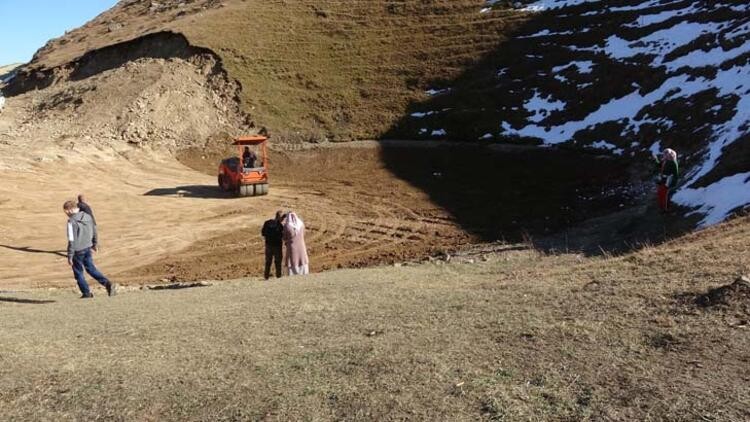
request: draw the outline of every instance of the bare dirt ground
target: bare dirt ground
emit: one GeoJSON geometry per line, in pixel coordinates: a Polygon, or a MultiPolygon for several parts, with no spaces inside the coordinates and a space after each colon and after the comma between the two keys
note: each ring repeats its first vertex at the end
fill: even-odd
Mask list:
{"type": "MultiPolygon", "coordinates": [[[[468,190],[456,199],[468,207],[476,207],[474,221],[458,217],[417,187],[395,177],[381,160],[381,151],[371,146],[363,148],[342,147],[325,150],[273,152],[271,194],[258,198],[235,198],[219,191],[211,174],[220,154],[184,154],[182,160],[205,170],[205,174],[185,166],[167,155],[138,151],[101,161],[79,158],[74,164],[61,160],[32,164],[22,171],[2,171],[4,183],[0,190],[0,219],[4,222],[0,234],[0,287],[73,286],[63,255],[65,250],[63,201],[81,191],[87,195],[99,223],[101,249],[96,259],[102,269],[121,283],[152,283],[177,280],[229,279],[262,274],[263,241],[259,234],[262,223],[278,209],[294,209],[308,222],[307,238],[314,271],[425,259],[429,256],[450,252],[484,240],[481,232],[470,228],[485,228],[488,216],[501,219],[521,213],[529,203],[507,204],[499,215],[486,205],[487,192],[468,190]]],[[[554,230],[574,218],[583,218],[586,214],[569,212],[557,221],[539,219],[552,206],[561,207],[566,198],[542,198],[526,210],[526,219],[516,222],[519,228],[538,225],[541,232],[554,230]]],[[[531,159],[557,163],[554,153],[509,152],[509,161],[531,159]]],[[[589,187],[585,181],[572,184],[574,176],[558,178],[555,187],[589,187]]],[[[422,170],[425,178],[435,178],[433,169],[415,162],[413,168],[422,170]]],[[[597,171],[606,172],[610,164],[605,162],[597,171]]],[[[587,203],[588,212],[597,210],[587,203]]]]}

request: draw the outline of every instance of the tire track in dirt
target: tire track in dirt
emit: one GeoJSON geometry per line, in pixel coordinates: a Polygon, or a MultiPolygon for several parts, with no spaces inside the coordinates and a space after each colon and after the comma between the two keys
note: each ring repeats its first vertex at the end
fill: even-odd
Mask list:
{"type": "MultiPolygon", "coordinates": [[[[199,241],[184,251],[122,275],[126,279],[141,281],[164,278],[172,280],[189,280],[201,278],[231,278],[243,276],[258,276],[262,274],[263,247],[260,231],[261,221],[272,216],[275,209],[294,209],[306,221],[308,246],[314,271],[345,267],[358,267],[424,257],[438,250],[451,249],[469,243],[471,239],[456,223],[447,220],[435,220],[436,206],[417,189],[393,177],[380,162],[377,149],[356,150],[343,148],[334,150],[297,153],[278,153],[272,166],[271,195],[255,200],[264,203],[268,213],[255,216],[256,224],[240,227],[234,232],[199,241]],[[282,189],[285,194],[274,194],[282,189]],[[315,176],[310,176],[313,167],[315,176]]],[[[214,162],[219,159],[203,151],[199,155],[183,157],[184,161],[208,174],[214,171],[214,162]]],[[[252,212],[249,207],[241,212],[252,212]]]]}
{"type": "MultiPolygon", "coordinates": [[[[262,275],[264,249],[260,231],[263,222],[280,209],[294,209],[305,221],[312,270],[319,271],[342,267],[358,267],[423,259],[436,253],[449,252],[484,240],[469,229],[496,222],[502,234],[512,235],[510,220],[528,213],[528,220],[518,222],[518,226],[552,229],[575,219],[567,214],[556,221],[546,221],[549,210],[561,209],[556,201],[570,202],[565,195],[549,199],[546,195],[514,202],[519,189],[535,190],[538,183],[547,186],[550,180],[521,178],[531,186],[503,186],[464,188],[460,181],[455,202],[466,208],[475,209],[472,221],[462,221],[423,190],[394,175],[384,163],[379,149],[343,147],[286,153],[273,152],[270,195],[251,198],[235,198],[217,191],[214,171],[222,153],[201,153],[179,157],[190,169],[168,157],[136,156],[130,160],[119,158],[106,162],[44,163],[27,172],[1,172],[6,182],[0,189],[0,260],[0,287],[75,286],[64,258],[64,217],[59,207],[64,200],[85,191],[99,221],[101,249],[96,258],[101,269],[115,280],[125,284],[236,278],[262,275]],[[514,195],[505,200],[498,192],[514,195]]],[[[432,180],[436,159],[407,159],[414,172],[432,180]]],[[[576,174],[567,179],[559,176],[561,190],[592,183],[576,174]]],[[[452,167],[463,168],[472,163],[453,163],[459,155],[450,150],[452,167]]],[[[510,179],[487,175],[466,181],[510,179]]],[[[507,161],[525,167],[524,161],[511,156],[507,161]]],[[[541,153],[545,160],[560,160],[549,153],[541,153]]],[[[433,183],[450,188],[447,178],[433,183]]],[[[598,166],[609,170],[611,164],[591,165],[598,166]]],[[[501,171],[511,172],[507,164],[501,171]]]]}

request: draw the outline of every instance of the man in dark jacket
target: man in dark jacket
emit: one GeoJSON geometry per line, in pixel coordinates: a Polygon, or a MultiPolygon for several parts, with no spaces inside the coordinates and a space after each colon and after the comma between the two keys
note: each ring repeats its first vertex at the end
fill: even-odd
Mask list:
{"type": "Polygon", "coordinates": [[[256,166],[257,156],[254,152],[251,151],[249,147],[245,147],[243,154],[242,161],[244,169],[245,168],[253,168],[256,166]]]}
{"type": "Polygon", "coordinates": [[[265,239],[265,267],[264,276],[267,281],[270,277],[270,271],[272,260],[275,265],[275,273],[277,278],[281,278],[282,254],[282,238],[283,228],[281,222],[283,218],[283,211],[277,211],[275,218],[266,221],[263,226],[262,231],[262,235],[265,239]]]}
{"type": "Polygon", "coordinates": [[[116,293],[116,285],[108,280],[94,265],[91,251],[96,248],[96,227],[91,216],[78,208],[78,202],[70,200],[64,203],[63,210],[68,217],[67,230],[68,247],[67,252],[68,264],[72,267],[75,279],[82,294],[81,298],[92,298],[93,296],[85,279],[84,270],[106,288],[108,295],[113,297],[116,293]]]}

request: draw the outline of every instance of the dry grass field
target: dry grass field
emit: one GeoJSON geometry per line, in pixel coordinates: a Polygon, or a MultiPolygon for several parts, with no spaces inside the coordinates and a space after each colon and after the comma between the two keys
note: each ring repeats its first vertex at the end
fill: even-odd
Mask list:
{"type": "Polygon", "coordinates": [[[747,420],[750,388],[750,288],[742,284],[706,295],[712,289],[726,285],[748,270],[750,219],[745,217],[718,227],[620,257],[587,258],[574,254],[546,255],[532,249],[480,253],[414,266],[335,271],[272,283],[246,279],[181,290],[128,289],[112,299],[95,290],[95,300],[79,301],[73,289],[0,293],[0,412],[5,420],[387,420],[747,420]]]}
{"type": "Polygon", "coordinates": [[[704,176],[680,182],[701,190],[702,211],[742,197],[746,181],[748,128],[740,78],[747,77],[747,6],[740,1],[709,2],[622,0],[604,9],[604,2],[586,2],[536,15],[503,1],[469,0],[124,0],[87,24],[51,41],[0,87],[6,100],[0,123],[0,421],[486,420],[491,421],[750,421],[750,280],[750,218],[745,205],[725,210],[733,220],[690,234],[703,217],[683,203],[668,215],[655,211],[652,153],[667,147],[678,148],[684,177],[704,176]],[[101,228],[97,265],[121,285],[120,295],[110,298],[97,286],[94,300],[80,300],[65,260],[62,202],[80,191],[88,196],[101,228]],[[305,220],[313,275],[268,282],[259,279],[262,256],[261,224],[280,208],[298,211],[305,220]],[[271,130],[270,194],[238,199],[216,189],[216,169],[234,135],[271,130]],[[641,53],[622,61],[605,47],[615,42],[634,50],[672,24],[679,29],[689,20],[704,34],[661,58],[641,53]],[[676,80],[665,60],[725,55],[725,46],[738,56],[676,80]],[[708,191],[708,186],[729,174],[736,179],[735,190],[708,191]],[[558,134],[560,143],[548,149],[530,146],[558,134]],[[532,122],[542,138],[522,135],[532,122]]]}

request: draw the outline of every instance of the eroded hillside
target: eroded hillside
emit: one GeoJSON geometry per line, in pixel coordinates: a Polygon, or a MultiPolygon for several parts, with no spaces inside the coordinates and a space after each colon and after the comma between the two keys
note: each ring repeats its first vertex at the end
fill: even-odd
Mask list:
{"type": "MultiPolygon", "coordinates": [[[[279,137],[307,140],[345,140],[380,137],[403,114],[409,103],[427,98],[427,81],[437,76],[452,78],[496,48],[505,38],[506,31],[524,20],[524,15],[513,11],[479,14],[484,2],[480,0],[447,0],[416,2],[383,0],[346,2],[330,1],[239,0],[147,1],[129,0],[121,2],[86,25],[48,43],[12,84],[9,92],[20,92],[61,80],[60,70],[86,53],[158,32],[167,31],[183,34],[191,45],[209,49],[216,53],[231,76],[241,84],[243,109],[256,124],[268,127],[279,137]]],[[[160,51],[162,46],[154,43],[149,50],[160,51]]]]}
{"type": "Polygon", "coordinates": [[[178,34],[163,32],[149,35],[134,41],[118,44],[90,52],[78,59],[36,78],[17,75],[7,91],[11,94],[26,92],[13,99],[13,110],[7,112],[19,114],[17,120],[1,133],[7,145],[43,156],[54,152],[56,146],[72,150],[77,143],[83,146],[106,146],[119,150],[145,146],[173,151],[191,146],[201,145],[221,133],[232,133],[247,126],[246,118],[239,107],[239,85],[229,78],[220,63],[220,59],[209,51],[189,46],[184,37],[178,34]],[[33,140],[39,137],[47,139],[42,145],[33,140]]]}

